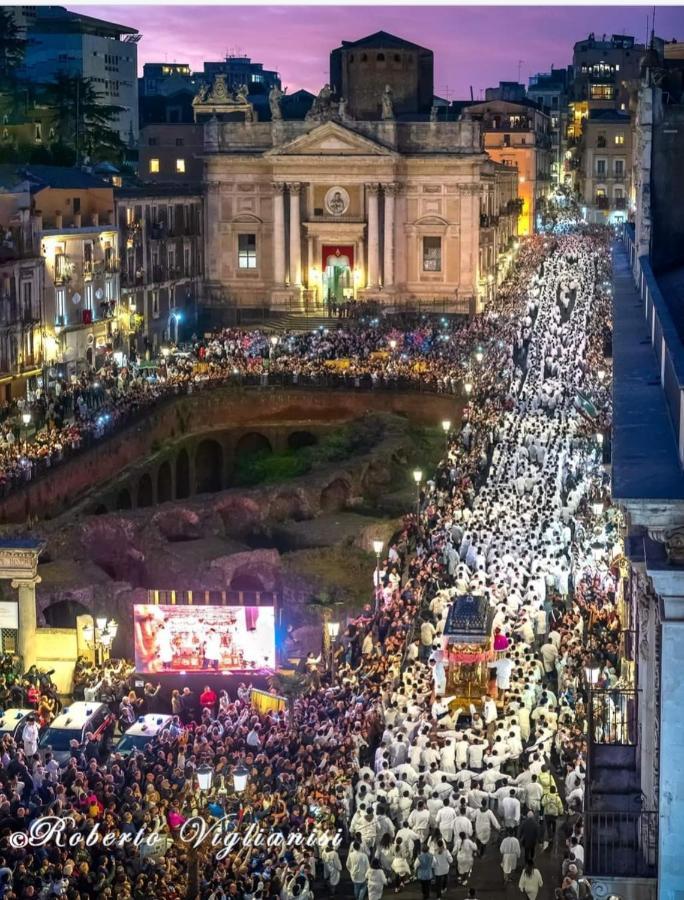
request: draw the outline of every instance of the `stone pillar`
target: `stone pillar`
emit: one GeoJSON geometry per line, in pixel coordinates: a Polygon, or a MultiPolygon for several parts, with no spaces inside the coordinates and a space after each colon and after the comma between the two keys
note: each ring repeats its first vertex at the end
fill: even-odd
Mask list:
{"type": "Polygon", "coordinates": [[[13,580],[10,585],[18,591],[18,616],[19,620],[18,639],[18,653],[22,660],[23,672],[36,662],[36,600],[35,587],[42,579],[37,575],[31,578],[13,580]]]}
{"type": "Polygon", "coordinates": [[[379,286],[379,268],[380,264],[379,253],[379,184],[372,183],[366,185],[368,196],[368,236],[367,287],[376,290],[379,286]]]}
{"type": "Polygon", "coordinates": [[[394,240],[395,218],[395,198],[398,187],[397,183],[384,184],[385,206],[384,231],[384,274],[383,285],[385,289],[392,288],[395,282],[394,261],[394,240]]]}
{"type": "Polygon", "coordinates": [[[300,199],[301,183],[291,183],[288,185],[290,194],[290,284],[294,287],[301,287],[301,236],[300,213],[300,199]]]}
{"type": "Polygon", "coordinates": [[[281,287],[285,284],[286,258],[285,251],[285,238],[284,183],[273,183],[274,199],[273,230],[274,274],[274,279],[276,286],[281,287]]]}

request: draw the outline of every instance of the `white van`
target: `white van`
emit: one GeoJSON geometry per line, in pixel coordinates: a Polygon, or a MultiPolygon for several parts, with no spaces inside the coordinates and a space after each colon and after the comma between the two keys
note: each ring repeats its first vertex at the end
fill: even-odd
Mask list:
{"type": "Polygon", "coordinates": [[[4,711],[0,719],[0,739],[4,734],[9,734],[16,740],[20,740],[24,725],[27,721],[29,716],[34,715],[37,720],[37,715],[35,709],[17,708],[11,708],[4,711]]]}
{"type": "Polygon", "coordinates": [[[113,752],[128,755],[137,750],[141,750],[156,737],[168,729],[173,719],[172,715],[164,714],[148,714],[141,717],[123,734],[114,748],[113,752]]]}
{"type": "Polygon", "coordinates": [[[80,749],[85,745],[87,733],[92,733],[96,740],[106,740],[107,732],[113,730],[116,720],[108,706],[102,703],[82,701],[73,703],[63,709],[41,736],[38,748],[44,753],[50,751],[58,763],[63,764],[69,759],[71,750],[70,741],[76,740],[80,749]]]}

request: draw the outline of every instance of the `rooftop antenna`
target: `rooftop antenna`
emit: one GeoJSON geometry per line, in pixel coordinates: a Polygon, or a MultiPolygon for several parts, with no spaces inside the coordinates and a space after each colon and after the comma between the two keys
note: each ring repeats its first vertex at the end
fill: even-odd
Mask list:
{"type": "Polygon", "coordinates": [[[654,5],[653,10],[651,34],[651,47],[654,48],[655,30],[655,19],[656,9],[654,5]]]}
{"type": "Polygon", "coordinates": [[[472,103],[474,100],[473,92],[473,88],[471,84],[470,89],[470,97],[472,103]]]}
{"type": "Polygon", "coordinates": [[[520,83],[521,71],[521,67],[524,60],[520,59],[518,61],[518,75],[517,82],[520,83]]]}

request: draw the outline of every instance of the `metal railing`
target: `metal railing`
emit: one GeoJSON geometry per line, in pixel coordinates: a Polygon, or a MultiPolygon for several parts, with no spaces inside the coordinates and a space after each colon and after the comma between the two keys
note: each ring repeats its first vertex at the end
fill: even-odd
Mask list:
{"type": "Polygon", "coordinates": [[[638,718],[637,691],[633,689],[591,689],[589,695],[588,711],[589,739],[591,745],[636,746],[638,733],[638,718]]]}
{"type": "Polygon", "coordinates": [[[655,878],[657,874],[658,858],[658,813],[654,811],[614,812],[600,812],[588,810],[584,812],[585,834],[585,871],[588,876],[598,876],[655,878]]]}

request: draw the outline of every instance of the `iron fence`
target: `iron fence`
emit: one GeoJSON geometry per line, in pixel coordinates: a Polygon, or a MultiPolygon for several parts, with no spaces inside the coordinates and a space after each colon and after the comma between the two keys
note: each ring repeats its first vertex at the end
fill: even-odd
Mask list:
{"type": "Polygon", "coordinates": [[[638,730],[637,693],[635,689],[624,690],[592,689],[589,696],[589,737],[592,744],[601,745],[636,746],[638,730]]]}
{"type": "Polygon", "coordinates": [[[584,811],[585,831],[585,871],[588,876],[600,876],[653,878],[657,876],[658,850],[658,813],[654,811],[617,812],[584,811]]]}

